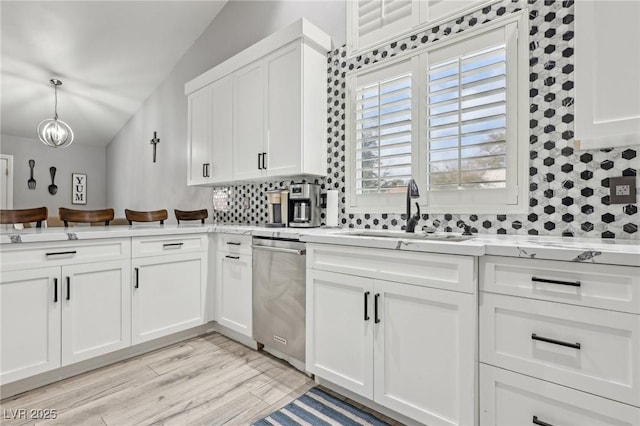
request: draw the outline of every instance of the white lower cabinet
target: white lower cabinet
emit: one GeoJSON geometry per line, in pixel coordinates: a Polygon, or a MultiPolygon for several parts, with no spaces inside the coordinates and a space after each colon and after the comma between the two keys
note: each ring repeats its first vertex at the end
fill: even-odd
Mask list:
{"type": "Polygon", "coordinates": [[[252,258],[250,254],[219,251],[217,255],[216,268],[216,319],[219,324],[245,336],[252,337],[252,258]]]}
{"type": "MultiPolygon", "coordinates": [[[[324,379],[422,423],[432,425],[475,424],[477,321],[476,294],[458,292],[307,268],[307,370],[324,379]]],[[[314,265],[312,257],[307,265],[314,265]]]]}
{"type": "Polygon", "coordinates": [[[132,343],[137,344],[200,325],[205,322],[205,305],[207,278],[207,252],[203,252],[163,255],[132,259],[132,279],[133,287],[131,311],[132,315],[132,343]]]}
{"type": "Polygon", "coordinates": [[[1,360],[1,383],[7,383],[124,348],[131,344],[130,319],[129,260],[112,261],[15,271],[3,272],[0,287],[2,331],[1,360]]]}
{"type": "Polygon", "coordinates": [[[60,267],[50,267],[19,271],[3,272],[0,279],[0,327],[2,343],[0,347],[0,383],[4,384],[60,367],[61,328],[60,272],[60,267]]]}
{"type": "Polygon", "coordinates": [[[373,295],[373,279],[308,269],[307,273],[306,334],[306,363],[307,370],[344,388],[373,400],[373,316],[370,300],[373,295]]]}
{"type": "Polygon", "coordinates": [[[480,421],[483,426],[514,425],[537,425],[541,426],[552,425],[640,425],[640,408],[635,407],[524,375],[488,365],[480,364],[480,421]]]}
{"type": "Polygon", "coordinates": [[[130,264],[128,260],[75,265],[62,267],[61,286],[62,324],[62,366],[67,365],[127,347],[131,344],[131,294],[129,285],[130,264]]]}

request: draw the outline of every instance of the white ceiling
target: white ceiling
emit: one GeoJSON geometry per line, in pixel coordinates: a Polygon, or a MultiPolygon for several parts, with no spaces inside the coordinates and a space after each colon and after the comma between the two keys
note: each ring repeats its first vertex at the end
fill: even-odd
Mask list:
{"type": "Polygon", "coordinates": [[[1,133],[37,139],[36,128],[40,121],[53,116],[54,92],[49,82],[50,78],[59,78],[63,83],[58,92],[58,117],[71,126],[75,134],[75,143],[103,146],[108,144],[125,123],[141,106],[143,102],[168,75],[178,62],[211,22],[225,4],[227,0],[205,1],[92,1],[10,1],[2,0],[0,4],[1,22],[0,32],[1,36],[1,133]]]}

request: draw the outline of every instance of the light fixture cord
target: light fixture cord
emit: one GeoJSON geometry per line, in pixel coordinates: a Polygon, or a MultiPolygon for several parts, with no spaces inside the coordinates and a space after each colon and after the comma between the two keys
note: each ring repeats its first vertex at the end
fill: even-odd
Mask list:
{"type": "Polygon", "coordinates": [[[57,108],[57,88],[58,86],[54,84],[54,96],[55,100],[54,107],[54,118],[57,122],[58,119],[57,108]]]}

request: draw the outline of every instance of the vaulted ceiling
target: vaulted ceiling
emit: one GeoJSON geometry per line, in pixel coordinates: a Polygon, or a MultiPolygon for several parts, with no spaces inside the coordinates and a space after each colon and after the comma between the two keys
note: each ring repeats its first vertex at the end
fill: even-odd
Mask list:
{"type": "Polygon", "coordinates": [[[8,1],[0,1],[1,68],[1,114],[0,133],[37,139],[36,127],[44,118],[53,118],[54,92],[49,80],[56,77],[64,82],[58,91],[58,114],[74,130],[76,143],[104,146],[109,143],[126,122],[140,107],[144,101],[168,75],[182,57],[225,5],[226,0],[176,1],[8,1]]]}

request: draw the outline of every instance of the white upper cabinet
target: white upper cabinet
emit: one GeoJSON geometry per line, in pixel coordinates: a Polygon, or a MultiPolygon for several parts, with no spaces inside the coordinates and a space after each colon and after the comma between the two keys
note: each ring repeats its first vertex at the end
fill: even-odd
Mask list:
{"type": "Polygon", "coordinates": [[[326,175],[326,54],[331,46],[330,37],[307,21],[302,19],[250,47],[186,84],[185,92],[189,97],[189,185],[223,183],[272,177],[300,175],[326,175]],[[210,90],[209,113],[206,107],[196,108],[198,100],[197,93],[210,90]],[[209,132],[207,148],[200,147],[198,134],[209,132]],[[216,83],[227,78],[231,83],[224,84],[216,90],[216,83]],[[200,116],[209,122],[208,127],[200,122],[200,116]],[[216,158],[226,164],[225,168],[220,164],[216,165],[216,158]]]}
{"type": "Polygon", "coordinates": [[[262,63],[253,63],[233,74],[235,89],[233,99],[233,123],[234,128],[233,149],[233,177],[237,180],[254,179],[263,175],[264,136],[265,132],[264,123],[264,97],[262,63]]]}
{"type": "Polygon", "coordinates": [[[188,98],[188,185],[195,185],[207,183],[207,167],[210,167],[211,161],[210,155],[211,139],[211,125],[210,121],[211,113],[211,88],[207,87],[192,94],[188,98]]]}
{"type": "Polygon", "coordinates": [[[584,0],[575,3],[575,136],[579,149],[591,149],[640,144],[640,50],[640,1],[594,1],[584,0]]]}
{"type": "Polygon", "coordinates": [[[347,45],[350,53],[376,46],[413,31],[425,24],[434,24],[457,15],[462,15],[471,11],[487,1],[471,0],[355,0],[347,3],[347,45]]]}

